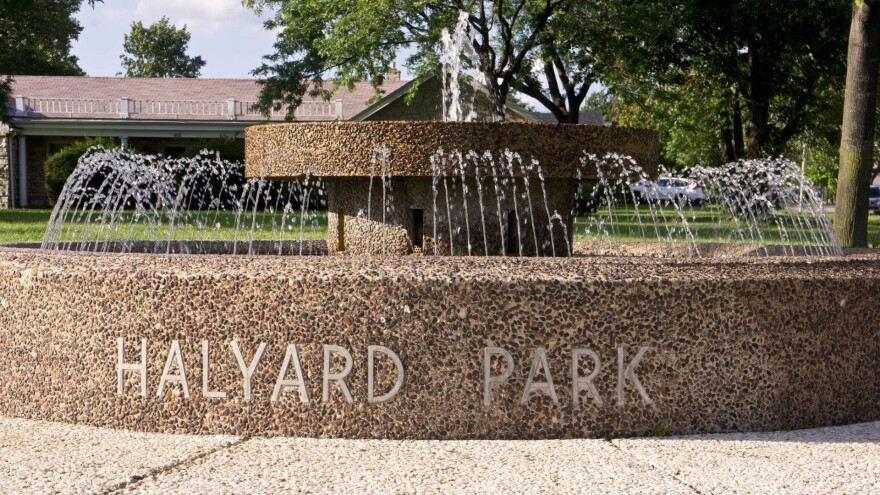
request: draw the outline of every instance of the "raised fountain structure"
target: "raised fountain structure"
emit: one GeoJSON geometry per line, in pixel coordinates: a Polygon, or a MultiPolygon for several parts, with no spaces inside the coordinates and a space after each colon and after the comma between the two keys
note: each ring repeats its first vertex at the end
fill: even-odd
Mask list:
{"type": "Polygon", "coordinates": [[[328,206],[328,250],[330,254],[401,254],[571,256],[574,201],[578,182],[599,180],[596,164],[584,162],[584,149],[603,155],[612,152],[628,155],[648,174],[657,175],[659,147],[657,133],[651,130],[603,126],[464,122],[339,122],[256,126],[247,129],[247,176],[279,180],[300,180],[318,176],[326,186],[328,206]]]}
{"type": "MultiPolygon", "coordinates": [[[[643,240],[631,257],[595,256],[610,246],[605,240],[586,248],[571,240],[564,211],[574,180],[597,174],[605,197],[617,198],[611,177],[643,179],[648,173],[628,158],[598,159],[582,152],[577,171],[578,138],[600,153],[613,147],[635,155],[649,167],[657,160],[650,134],[629,129],[485,124],[337,123],[254,128],[248,135],[248,173],[258,178],[242,183],[239,169],[213,160],[170,161],[99,150],[82,161],[50,224],[42,250],[24,246],[0,246],[0,414],[146,431],[380,438],[558,438],[787,429],[876,420],[880,406],[880,340],[876,323],[880,318],[880,257],[869,252],[835,256],[820,219],[783,202],[801,186],[798,180],[755,179],[753,187],[728,169],[711,172],[740,184],[730,210],[742,211],[732,230],[744,251],[726,259],[709,258],[687,229],[688,209],[674,208],[682,223],[656,237],[661,241],[681,230],[669,243],[643,240]],[[331,210],[327,251],[339,256],[304,256],[313,193],[331,210]],[[481,172],[492,159],[541,154],[539,174],[524,157],[524,168],[474,176],[437,165],[476,155],[481,172]],[[422,237],[427,240],[450,230],[444,218],[459,219],[447,253],[443,242],[423,242],[424,257],[408,256],[414,244],[403,211],[424,207],[422,237]],[[505,226],[490,211],[518,208],[522,253],[503,250],[505,226]],[[782,244],[753,248],[756,217],[774,218],[782,244]],[[234,222],[235,239],[212,239],[215,223],[234,222]],[[468,143],[497,153],[456,154],[446,151],[468,143]],[[272,212],[274,241],[254,239],[272,212]],[[527,257],[534,246],[547,255],[546,243],[565,257],[527,257]],[[777,210],[747,188],[783,198],[777,210]],[[493,196],[496,177],[510,202],[510,208],[493,196]],[[357,213],[383,193],[382,208],[357,213]],[[326,199],[311,188],[320,181],[329,185],[326,199]],[[302,180],[271,183],[265,177],[302,180]],[[332,225],[334,210],[345,226],[332,225]],[[663,252],[685,257],[658,258],[663,252]]],[[[650,207],[632,224],[646,232],[660,228],[649,221],[666,211],[650,207]]],[[[747,171],[769,173],[785,165],[746,164],[747,171]]],[[[622,229],[618,224],[601,227],[600,233],[622,229]]]]}

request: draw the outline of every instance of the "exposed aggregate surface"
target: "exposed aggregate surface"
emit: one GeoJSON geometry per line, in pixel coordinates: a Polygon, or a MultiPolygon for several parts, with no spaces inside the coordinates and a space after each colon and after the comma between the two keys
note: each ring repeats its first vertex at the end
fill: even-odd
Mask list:
{"type": "MultiPolygon", "coordinates": [[[[665,260],[638,258],[513,259],[509,258],[196,256],[53,254],[0,247],[0,348],[0,370],[6,381],[0,389],[0,415],[169,433],[407,439],[567,438],[648,435],[658,427],[675,434],[792,429],[877,420],[880,409],[880,341],[877,323],[880,319],[880,260],[875,254],[837,258],[784,258],[720,260],[665,260]],[[398,396],[382,404],[367,404],[367,346],[382,344],[398,354],[406,371],[398,396]],[[347,379],[353,401],[348,403],[335,383],[322,403],[323,345],[338,345],[352,352],[353,370],[347,379]],[[298,344],[309,404],[290,388],[276,402],[270,401],[288,344],[298,344]],[[484,405],[483,348],[496,345],[510,352],[515,364],[510,381],[491,387],[491,405],[484,405]],[[601,360],[595,382],[598,400],[584,389],[572,399],[571,353],[574,348],[592,349],[601,360]],[[124,395],[117,395],[117,338],[125,338],[125,363],[138,362],[141,338],[149,339],[147,395],[140,397],[138,373],[126,373],[124,395]],[[558,402],[547,393],[535,390],[520,404],[537,348],[544,347],[558,402]],[[187,399],[180,383],[169,383],[159,395],[159,383],[174,340],[180,343],[190,395],[187,399]],[[245,400],[243,374],[231,348],[233,339],[240,344],[243,361],[250,362],[261,342],[267,345],[252,378],[252,401],[245,400]],[[203,391],[202,342],[210,344],[210,390],[228,393],[225,399],[207,399],[203,391]],[[643,346],[648,349],[634,370],[646,396],[618,363],[629,364],[643,346]]],[[[376,391],[389,391],[396,375],[389,359],[379,359],[376,369],[376,391]]],[[[578,363],[580,377],[588,375],[595,366],[584,357],[578,363]]],[[[490,361],[492,375],[501,375],[507,367],[499,358],[490,361]]],[[[544,369],[538,369],[534,382],[546,383],[544,369]]],[[[331,372],[341,372],[342,360],[332,361],[331,372]]]]}
{"type": "Polygon", "coordinates": [[[135,433],[83,426],[0,418],[0,492],[17,494],[142,493],[187,494],[294,493],[325,494],[430,494],[437,493],[488,494],[596,493],[609,494],[772,494],[878,493],[880,489],[880,422],[790,432],[748,433],[622,440],[462,441],[414,441],[213,437],[135,433]]]}

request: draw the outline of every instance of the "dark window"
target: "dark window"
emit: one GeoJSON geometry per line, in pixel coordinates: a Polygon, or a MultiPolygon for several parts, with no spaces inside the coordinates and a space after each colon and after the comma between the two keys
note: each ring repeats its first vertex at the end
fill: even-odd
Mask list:
{"type": "Polygon", "coordinates": [[[413,208],[411,211],[411,230],[410,234],[412,245],[416,248],[423,248],[424,236],[424,209],[417,209],[413,208]]]}
{"type": "Polygon", "coordinates": [[[343,209],[337,209],[337,251],[342,252],[346,250],[345,243],[345,213],[343,209]]]}
{"type": "Polygon", "coordinates": [[[62,149],[71,143],[60,143],[54,142],[56,143],[48,143],[47,148],[47,157],[52,155],[58,152],[62,149]]]}
{"type": "Polygon", "coordinates": [[[880,187],[871,187],[869,197],[873,198],[880,197],[880,187]]]}
{"type": "Polygon", "coordinates": [[[507,218],[507,246],[506,244],[507,254],[519,254],[519,229],[515,211],[508,211],[507,218]]]}
{"type": "Polygon", "coordinates": [[[186,147],[182,146],[165,146],[164,148],[163,155],[168,158],[179,158],[183,156],[187,151],[186,147]]]}

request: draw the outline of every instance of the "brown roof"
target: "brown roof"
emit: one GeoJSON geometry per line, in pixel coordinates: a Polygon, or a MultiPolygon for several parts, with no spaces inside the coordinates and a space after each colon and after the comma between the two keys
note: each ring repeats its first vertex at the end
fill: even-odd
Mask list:
{"type": "MultiPolygon", "coordinates": [[[[228,99],[236,100],[236,120],[264,120],[247,106],[257,101],[261,87],[254,79],[191,79],[49,76],[16,76],[7,104],[14,115],[16,96],[24,96],[29,110],[28,118],[121,118],[122,109],[119,102],[121,98],[130,98],[128,118],[160,120],[228,120],[228,99]]],[[[344,88],[337,90],[329,102],[306,96],[303,105],[297,110],[299,120],[336,120],[335,100],[342,100],[342,119],[347,119],[359,113],[369,106],[367,102],[376,96],[376,90],[367,82],[359,82],[351,92],[344,88]]],[[[407,81],[386,81],[381,89],[384,96],[404,85],[407,81]]],[[[273,116],[272,120],[283,120],[283,113],[273,116]]]]}

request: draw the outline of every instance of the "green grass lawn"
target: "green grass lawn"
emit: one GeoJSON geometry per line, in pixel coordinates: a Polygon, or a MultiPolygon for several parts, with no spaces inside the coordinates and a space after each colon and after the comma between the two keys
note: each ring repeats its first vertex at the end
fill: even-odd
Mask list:
{"type": "Polygon", "coordinates": [[[18,242],[41,241],[43,236],[52,210],[29,210],[12,209],[10,210],[0,210],[0,242],[18,242]]]}
{"type": "MultiPolygon", "coordinates": [[[[656,225],[648,209],[643,206],[637,212],[634,206],[617,206],[611,213],[614,222],[607,224],[608,210],[600,210],[597,214],[577,217],[575,223],[575,240],[589,240],[647,241],[670,238],[679,240],[685,238],[684,222],[696,242],[724,243],[741,237],[736,233],[741,230],[747,241],[760,235],[766,244],[811,244],[816,242],[810,235],[799,236],[798,231],[806,232],[809,225],[817,226],[818,222],[799,212],[792,210],[781,210],[775,220],[761,223],[759,231],[750,232],[745,222],[737,222],[724,214],[716,204],[704,207],[684,209],[682,213],[677,213],[674,207],[663,207],[656,210],[656,225]]],[[[880,215],[872,215],[869,219],[869,243],[874,247],[880,247],[880,215]]]]}
{"type": "MultiPolygon", "coordinates": [[[[42,240],[52,210],[46,209],[0,210],[0,242],[34,242],[42,240]]],[[[717,242],[726,240],[718,237],[718,233],[728,231],[734,227],[732,222],[716,222],[717,212],[711,206],[690,211],[685,217],[698,242],[717,242]]],[[[633,207],[621,207],[614,210],[616,230],[615,238],[621,240],[641,240],[638,221],[633,207]]],[[[212,225],[210,239],[235,239],[235,216],[230,213],[218,214],[202,212],[198,216],[201,222],[212,225]]],[[[156,232],[147,223],[137,222],[130,228],[111,232],[96,225],[89,227],[94,237],[114,239],[133,239],[156,238],[156,232]]],[[[279,238],[280,216],[259,212],[256,217],[255,239],[275,240],[279,238]]],[[[325,239],[327,221],[326,212],[317,212],[314,221],[308,220],[302,236],[306,239],[325,239]]],[[[587,217],[578,217],[575,227],[575,240],[595,240],[595,221],[587,217]],[[589,226],[591,233],[585,232],[589,226]]],[[[198,239],[202,234],[199,229],[193,227],[194,217],[175,228],[173,237],[177,239],[198,239]]],[[[868,238],[870,247],[880,248],[880,215],[870,215],[868,238]]],[[[661,236],[665,236],[677,223],[672,209],[663,210],[666,221],[661,220],[658,226],[661,236]]],[[[781,232],[777,226],[767,225],[762,228],[762,232],[768,242],[779,242],[781,232]]],[[[299,220],[294,217],[292,226],[287,218],[284,239],[297,239],[299,235],[299,220]]],[[[241,221],[245,225],[251,225],[250,214],[245,214],[241,221]]],[[[86,232],[79,230],[75,235],[82,239],[86,232]]],[[[642,214],[642,221],[647,222],[650,218],[642,214]]],[[[797,215],[787,211],[784,215],[797,215]]],[[[657,237],[651,228],[652,237],[657,237]]],[[[134,215],[126,211],[125,216],[134,215]]],[[[162,231],[163,237],[168,231],[162,231]]]]}
{"type": "MultiPolygon", "coordinates": [[[[76,225],[68,224],[63,240],[72,237],[79,239],[107,239],[111,240],[168,238],[171,232],[174,239],[203,239],[205,233],[198,225],[210,226],[208,236],[212,240],[232,240],[236,238],[236,215],[226,212],[183,212],[174,227],[165,218],[158,230],[143,220],[132,223],[133,213],[124,211],[116,222],[123,227],[115,231],[101,225],[97,213],[88,226],[83,222],[76,225]]],[[[49,209],[28,209],[24,210],[0,210],[0,242],[29,242],[42,241],[51,213],[49,209]]],[[[243,214],[241,220],[242,228],[238,236],[246,238],[253,222],[255,240],[276,240],[280,238],[281,216],[258,212],[254,218],[252,213],[243,214]]],[[[327,222],[326,212],[315,212],[314,218],[307,218],[303,230],[303,238],[307,240],[325,239],[327,222]]],[[[300,227],[298,213],[293,219],[288,215],[284,226],[284,240],[299,239],[300,227]]]]}

